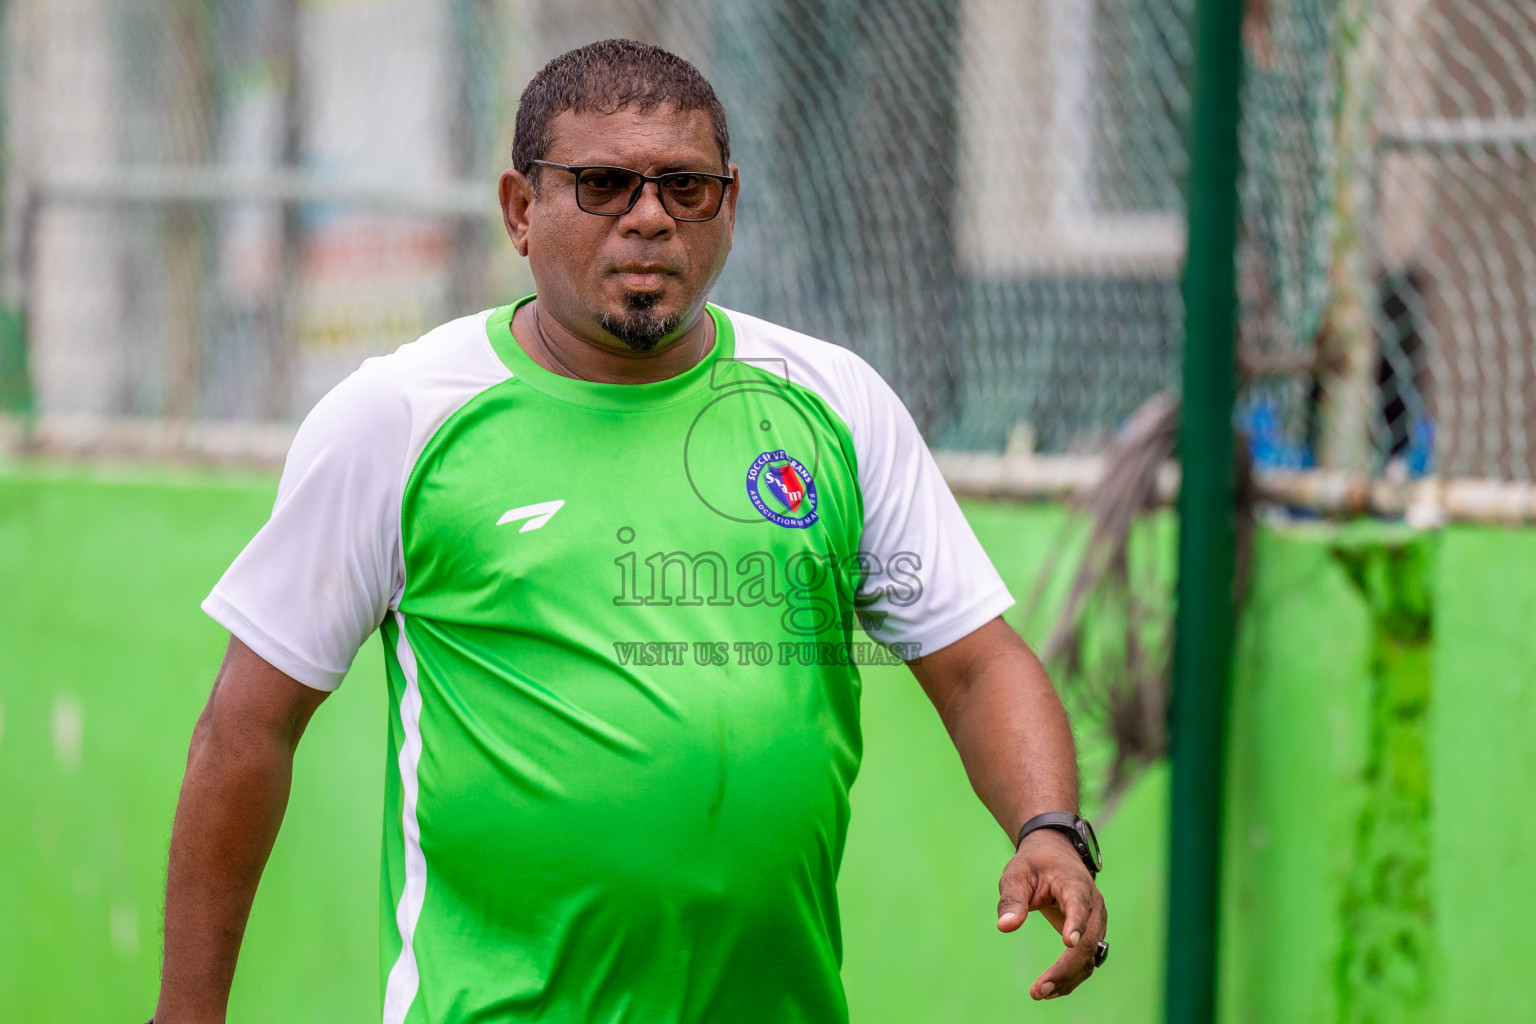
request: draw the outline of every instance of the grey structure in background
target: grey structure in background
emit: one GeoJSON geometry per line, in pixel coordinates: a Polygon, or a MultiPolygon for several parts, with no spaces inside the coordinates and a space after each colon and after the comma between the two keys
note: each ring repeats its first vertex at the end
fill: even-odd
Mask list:
{"type": "MultiPolygon", "coordinates": [[[[356,0],[342,5],[295,0],[18,0],[6,6],[4,278],[28,314],[37,405],[45,412],[292,421],[365,356],[394,348],[444,319],[513,298],[530,286],[525,268],[502,238],[493,195],[521,86],[543,61],[571,46],[615,34],[653,40],[695,60],[723,93],[745,182],[735,250],[716,300],[855,348],[893,382],[935,446],[1091,453],[1142,400],[1178,382],[1189,0],[356,0]]],[[[1536,155],[1536,15],[1516,0],[1255,0],[1248,5],[1241,346],[1252,379],[1244,408],[1262,458],[1381,472],[1393,458],[1458,474],[1528,479],[1536,469],[1533,345],[1532,162],[1536,155]]]]}

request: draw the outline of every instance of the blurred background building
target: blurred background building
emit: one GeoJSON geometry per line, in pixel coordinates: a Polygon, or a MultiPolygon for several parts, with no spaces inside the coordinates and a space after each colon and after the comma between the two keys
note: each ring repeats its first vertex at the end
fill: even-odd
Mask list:
{"type": "MultiPolygon", "coordinates": [[[[1146,397],[1177,385],[1190,4],[1187,0],[250,0],[16,0],[5,7],[3,273],[13,328],[5,362],[16,407],[24,337],[33,410],[44,415],[292,422],[365,356],[389,350],[449,317],[512,299],[532,284],[501,232],[494,195],[521,87],[542,62],[572,45],[615,34],[656,41],[696,61],[723,94],[745,183],[735,252],[715,300],[854,347],[893,382],[937,447],[1089,453],[1146,397]]],[[[1518,0],[1247,0],[1242,243],[1244,423],[1261,464],[1381,473],[1396,459],[1408,472],[1527,480],[1536,468],[1532,301],[1536,294],[1536,13],[1518,0]]]]}

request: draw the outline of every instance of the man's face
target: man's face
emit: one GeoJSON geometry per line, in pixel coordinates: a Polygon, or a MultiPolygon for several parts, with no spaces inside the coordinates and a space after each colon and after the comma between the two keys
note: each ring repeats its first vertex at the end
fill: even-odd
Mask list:
{"type": "MultiPolygon", "coordinates": [[[[647,351],[681,334],[696,322],[730,252],[738,185],[729,186],[719,216],[704,222],[678,222],[663,208],[655,183],[647,183],[633,209],[619,217],[593,215],[577,207],[574,174],[549,167],[535,167],[536,194],[514,170],[503,176],[501,195],[509,235],[529,261],[543,309],[581,337],[614,348],[617,342],[635,351],[647,351]]],[[[542,159],[566,165],[609,165],[652,175],[684,170],[722,173],[720,154],[706,110],[676,111],[664,105],[642,114],[629,107],[612,114],[560,113],[551,125],[551,144],[542,159]]]]}

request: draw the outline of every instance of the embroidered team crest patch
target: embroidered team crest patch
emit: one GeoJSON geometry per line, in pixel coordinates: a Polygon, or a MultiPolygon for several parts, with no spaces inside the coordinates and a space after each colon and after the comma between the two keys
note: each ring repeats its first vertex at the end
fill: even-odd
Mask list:
{"type": "Polygon", "coordinates": [[[818,520],[816,489],[810,474],[804,465],[781,449],[763,453],[754,460],[747,473],[746,482],[747,493],[754,506],[764,518],[783,527],[804,529],[818,520]]]}

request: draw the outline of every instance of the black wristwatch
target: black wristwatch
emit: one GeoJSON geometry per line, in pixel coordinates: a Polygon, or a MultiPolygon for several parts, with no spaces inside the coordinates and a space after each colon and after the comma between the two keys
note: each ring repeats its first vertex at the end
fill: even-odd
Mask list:
{"type": "Polygon", "coordinates": [[[1067,836],[1091,875],[1095,876],[1102,868],[1102,860],[1099,845],[1094,830],[1088,821],[1071,812],[1046,812],[1032,817],[1021,827],[1016,840],[1016,850],[1021,844],[1026,835],[1040,829],[1050,829],[1062,832],[1067,836]]]}

